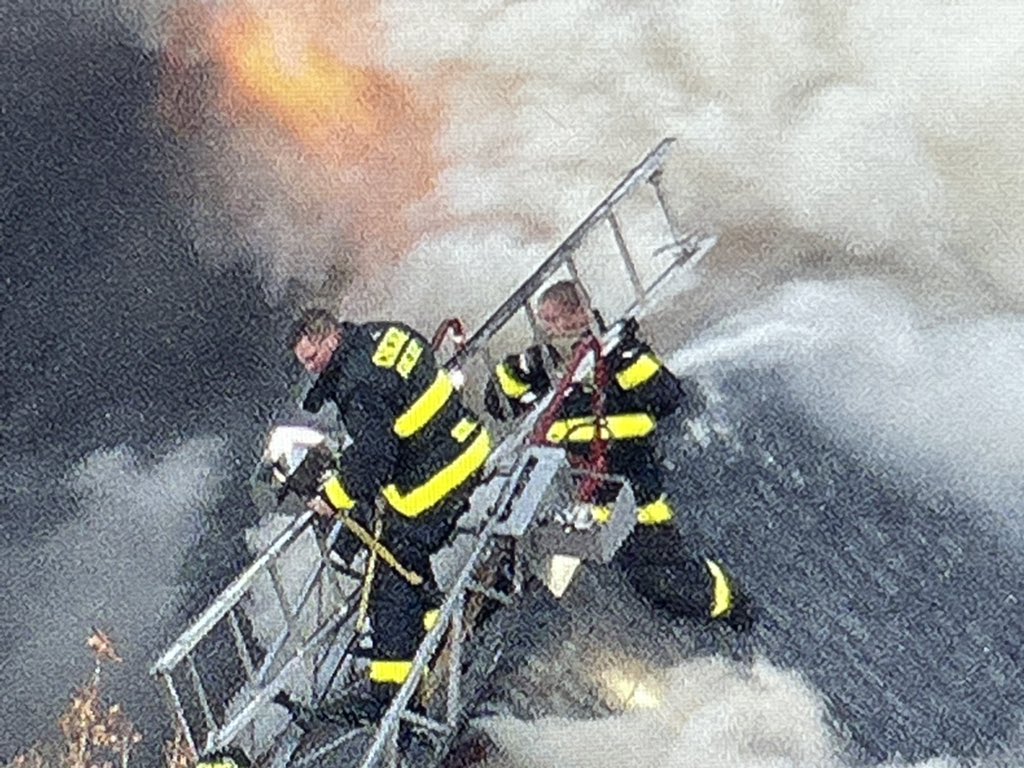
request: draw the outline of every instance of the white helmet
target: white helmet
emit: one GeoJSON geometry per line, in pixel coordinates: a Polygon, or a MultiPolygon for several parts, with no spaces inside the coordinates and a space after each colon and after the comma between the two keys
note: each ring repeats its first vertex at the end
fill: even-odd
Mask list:
{"type": "Polygon", "coordinates": [[[272,470],[274,480],[283,485],[302,462],[310,448],[327,443],[327,435],[312,427],[286,425],[276,427],[271,430],[262,458],[263,465],[272,470]]]}

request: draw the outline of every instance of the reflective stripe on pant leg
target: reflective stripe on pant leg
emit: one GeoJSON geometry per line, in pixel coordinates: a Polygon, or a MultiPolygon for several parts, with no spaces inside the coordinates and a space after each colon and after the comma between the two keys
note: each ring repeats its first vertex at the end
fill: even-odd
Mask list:
{"type": "Polygon", "coordinates": [[[620,387],[625,390],[633,389],[646,382],[656,374],[662,367],[659,361],[652,354],[644,353],[626,368],[616,374],[616,379],[620,387]]]}
{"type": "Polygon", "coordinates": [[[369,670],[369,679],[373,682],[401,685],[408,677],[412,669],[413,664],[412,660],[371,660],[369,670]]]}
{"type": "Polygon", "coordinates": [[[322,492],[329,504],[336,510],[349,511],[355,507],[355,501],[349,494],[342,484],[337,475],[332,475],[325,483],[322,489],[322,492]]]}
{"type": "Polygon", "coordinates": [[[667,501],[666,495],[662,494],[657,500],[641,506],[637,507],[637,523],[640,525],[656,525],[666,523],[673,519],[674,513],[667,501]]]}
{"type": "Polygon", "coordinates": [[[714,561],[706,558],[705,562],[712,579],[712,600],[710,614],[712,618],[718,618],[728,613],[732,606],[733,600],[732,590],[728,579],[721,567],[714,561]]]}

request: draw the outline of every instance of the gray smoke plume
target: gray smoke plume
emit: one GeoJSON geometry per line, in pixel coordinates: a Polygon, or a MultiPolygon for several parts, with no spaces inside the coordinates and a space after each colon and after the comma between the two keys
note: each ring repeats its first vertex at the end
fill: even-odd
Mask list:
{"type": "Polygon", "coordinates": [[[65,503],[74,509],[73,517],[44,542],[8,550],[5,555],[12,563],[3,612],[17,629],[10,635],[2,677],[5,689],[17,695],[4,697],[4,729],[17,747],[27,746],[19,734],[38,733],[52,725],[74,687],[84,681],[92,668],[85,642],[95,628],[109,633],[125,663],[111,667],[106,692],[110,701],[122,701],[130,717],[148,716],[156,698],[145,671],[168,634],[168,620],[176,619],[181,599],[180,568],[202,533],[204,516],[215,508],[222,494],[224,440],[209,437],[187,440],[156,460],[143,460],[128,446],[98,450],[85,457],[60,484],[65,503]]]}
{"type": "MultiPolygon", "coordinates": [[[[881,281],[792,282],[775,290],[761,303],[715,325],[672,359],[677,371],[694,371],[753,366],[779,368],[805,408],[853,449],[910,477],[927,477],[929,482],[983,500],[997,510],[1018,506],[1024,496],[1018,465],[1024,450],[1024,398],[1017,383],[1024,374],[1024,325],[1017,316],[1005,314],[960,319],[921,305],[881,281]]],[[[1024,533],[1019,521],[1012,525],[1018,536],[1024,533]]]]}

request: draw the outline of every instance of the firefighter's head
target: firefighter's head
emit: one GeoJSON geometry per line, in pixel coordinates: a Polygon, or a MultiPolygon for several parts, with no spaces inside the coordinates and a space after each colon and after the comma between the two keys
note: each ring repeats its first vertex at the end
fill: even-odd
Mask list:
{"type": "Polygon", "coordinates": [[[337,319],[330,311],[320,308],[312,308],[304,311],[293,327],[289,342],[296,358],[310,374],[320,374],[325,370],[340,341],[340,332],[337,319]]]}
{"type": "Polygon", "coordinates": [[[577,338],[588,329],[591,319],[590,309],[574,281],[566,280],[551,285],[539,297],[537,308],[537,315],[546,333],[552,338],[577,338]]]}

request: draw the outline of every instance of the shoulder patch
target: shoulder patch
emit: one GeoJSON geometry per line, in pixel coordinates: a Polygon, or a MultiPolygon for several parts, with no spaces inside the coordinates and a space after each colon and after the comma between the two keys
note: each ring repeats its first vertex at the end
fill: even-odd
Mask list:
{"type": "Polygon", "coordinates": [[[390,327],[384,332],[383,337],[377,346],[372,358],[374,364],[383,368],[393,367],[409,337],[408,333],[396,327],[390,327]]]}

